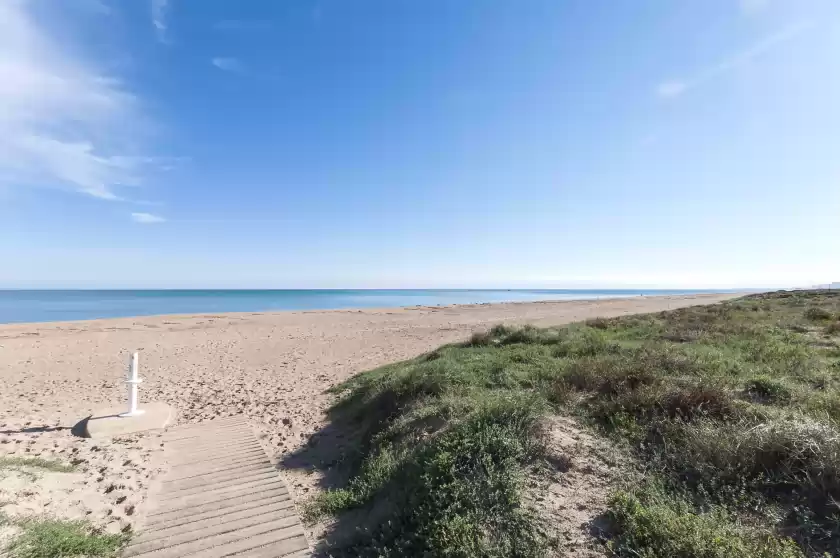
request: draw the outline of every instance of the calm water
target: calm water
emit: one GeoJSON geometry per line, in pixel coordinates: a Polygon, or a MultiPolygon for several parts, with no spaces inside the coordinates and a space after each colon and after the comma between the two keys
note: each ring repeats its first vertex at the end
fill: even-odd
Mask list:
{"type": "Polygon", "coordinates": [[[456,304],[518,301],[589,299],[595,298],[664,294],[689,294],[716,291],[680,290],[516,290],[0,290],[0,323],[61,321],[146,315],[327,309],[377,307],[424,306],[456,304]]]}

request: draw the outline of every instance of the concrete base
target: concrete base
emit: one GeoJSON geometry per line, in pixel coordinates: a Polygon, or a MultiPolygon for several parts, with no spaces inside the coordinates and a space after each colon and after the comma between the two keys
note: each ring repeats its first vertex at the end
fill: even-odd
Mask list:
{"type": "Polygon", "coordinates": [[[173,408],[163,403],[154,402],[141,404],[140,408],[145,412],[136,416],[126,417],[118,416],[126,411],[125,407],[119,408],[112,408],[101,411],[82,421],[82,436],[92,438],[101,438],[112,437],[139,432],[164,428],[172,422],[173,416],[173,408]]]}

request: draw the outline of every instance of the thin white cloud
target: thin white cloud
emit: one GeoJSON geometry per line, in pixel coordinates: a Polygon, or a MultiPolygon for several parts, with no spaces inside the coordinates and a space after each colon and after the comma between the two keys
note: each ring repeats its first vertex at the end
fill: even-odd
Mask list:
{"type": "Polygon", "coordinates": [[[136,185],[141,181],[142,171],[154,160],[135,153],[136,136],[143,120],[139,114],[137,99],[126,90],[119,81],[104,75],[89,63],[71,55],[73,44],[52,41],[29,11],[31,3],[17,0],[3,0],[0,4],[0,134],[0,183],[10,187],[21,186],[55,187],[73,190],[104,199],[119,199],[114,187],[136,185]]]}
{"type": "Polygon", "coordinates": [[[110,6],[106,5],[105,0],[79,0],[78,5],[81,9],[86,10],[92,13],[103,15],[110,15],[112,11],[110,6]]]}
{"type": "Polygon", "coordinates": [[[166,221],[166,219],[158,215],[147,213],[140,212],[131,213],[131,219],[135,222],[141,224],[154,224],[161,223],[166,221]]]}
{"type": "Polygon", "coordinates": [[[668,81],[660,83],[657,87],[657,94],[659,97],[666,98],[675,97],[683,93],[689,86],[688,82],[679,81],[673,80],[675,81],[668,81]]]}
{"type": "Polygon", "coordinates": [[[738,2],[741,13],[747,16],[754,16],[764,11],[769,5],[769,0],[739,0],[738,2]]]}
{"type": "Polygon", "coordinates": [[[152,23],[154,27],[159,41],[166,42],[167,38],[166,35],[168,27],[167,18],[168,0],[151,0],[152,23]]]}
{"type": "Polygon", "coordinates": [[[214,66],[222,70],[232,72],[240,72],[244,71],[244,67],[238,59],[231,57],[216,57],[211,60],[211,62],[214,66]]]}
{"type": "Polygon", "coordinates": [[[692,77],[684,79],[669,79],[658,84],[655,90],[656,95],[663,99],[675,98],[722,75],[742,67],[783,44],[799,36],[813,25],[809,22],[801,22],[791,26],[752,45],[748,48],[729,57],[717,64],[703,70],[692,77]]]}

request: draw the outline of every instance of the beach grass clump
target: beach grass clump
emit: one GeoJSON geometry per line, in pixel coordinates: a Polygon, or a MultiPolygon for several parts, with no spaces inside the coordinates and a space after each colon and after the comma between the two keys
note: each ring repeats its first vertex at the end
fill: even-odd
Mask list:
{"type": "Polygon", "coordinates": [[[608,517],[612,524],[614,535],[607,545],[613,555],[627,558],[648,557],[718,558],[803,558],[804,554],[792,540],[780,538],[771,533],[745,527],[738,522],[738,518],[725,508],[714,506],[699,509],[688,500],[655,486],[647,486],[630,491],[617,491],[610,500],[608,517]]]}
{"type": "Polygon", "coordinates": [[[64,473],[73,472],[76,468],[71,464],[53,459],[49,459],[38,457],[14,456],[8,456],[4,457],[0,457],[0,470],[6,469],[19,470],[24,469],[64,473]]]}
{"type": "Polygon", "coordinates": [[[745,385],[746,392],[764,402],[771,402],[779,404],[785,403],[790,401],[793,395],[792,390],[784,381],[764,375],[759,375],[747,381],[745,385]]]}
{"type": "Polygon", "coordinates": [[[815,308],[834,314],[840,304],[840,293],[800,291],[754,295],[715,305],[694,307],[648,315],[603,319],[551,328],[497,326],[460,344],[447,345],[425,355],[361,374],[336,388],[338,399],[330,413],[334,423],[350,429],[355,448],[343,457],[349,480],[340,488],[327,491],[312,503],[309,513],[349,517],[359,512],[370,521],[351,538],[333,546],[333,555],[543,556],[551,545],[540,519],[524,498],[526,479],[544,464],[544,417],[555,414],[574,415],[637,458],[639,475],[625,474],[630,483],[614,495],[609,511],[613,526],[609,544],[616,555],[653,557],[816,556],[840,554],[840,406],[840,346],[813,328],[815,308]]]}
{"type": "Polygon", "coordinates": [[[834,317],[832,313],[828,310],[824,308],[815,306],[807,309],[804,314],[806,319],[812,321],[826,321],[830,320],[834,317]]]}
{"type": "MultiPolygon", "coordinates": [[[[505,390],[493,393],[467,387],[459,398],[413,400],[413,408],[400,417],[393,417],[384,428],[377,428],[359,415],[357,424],[364,430],[359,439],[367,440],[366,449],[347,487],[325,492],[310,509],[310,514],[327,513],[334,514],[365,506],[388,510],[388,518],[365,537],[346,543],[342,550],[345,555],[400,555],[505,556],[540,556],[544,545],[534,514],[523,505],[524,469],[542,454],[541,438],[534,435],[538,420],[546,410],[545,402],[540,398],[505,390]]],[[[389,399],[398,398],[405,381],[395,376],[379,385],[356,389],[382,389],[389,399]]]]}
{"type": "MultiPolygon", "coordinates": [[[[128,539],[128,534],[104,534],[87,521],[68,521],[47,517],[14,517],[0,512],[0,526],[12,527],[17,531],[4,548],[0,548],[0,556],[8,556],[14,558],[115,557],[128,539]]],[[[16,471],[30,476],[36,481],[39,472],[69,473],[77,470],[73,465],[57,460],[38,457],[14,456],[0,457],[0,471],[16,471]]]]}
{"type": "Polygon", "coordinates": [[[33,518],[14,522],[23,531],[12,540],[6,550],[11,558],[52,558],[75,557],[114,557],[126,541],[127,536],[123,534],[105,534],[96,532],[89,523],[82,521],[65,521],[54,519],[33,518]]]}

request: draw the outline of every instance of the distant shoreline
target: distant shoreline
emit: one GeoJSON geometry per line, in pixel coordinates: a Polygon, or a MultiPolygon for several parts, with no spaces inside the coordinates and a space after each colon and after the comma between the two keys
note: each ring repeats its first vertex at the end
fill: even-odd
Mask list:
{"type": "Polygon", "coordinates": [[[241,313],[260,313],[456,306],[483,304],[593,300],[647,296],[689,296],[707,294],[728,294],[739,292],[735,290],[693,289],[303,289],[237,290],[163,289],[149,290],[46,290],[42,289],[14,290],[0,290],[0,325],[84,321],[125,318],[241,313]]]}

